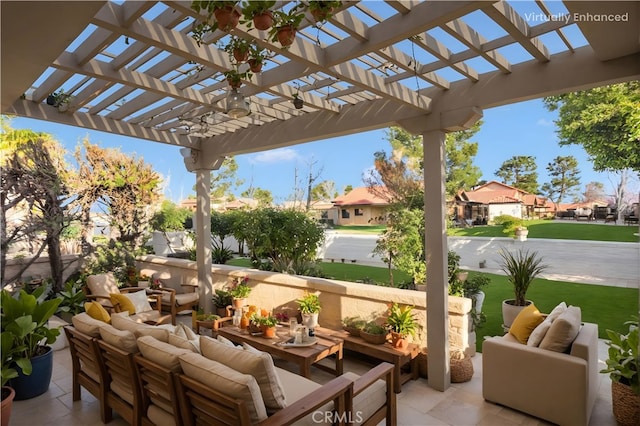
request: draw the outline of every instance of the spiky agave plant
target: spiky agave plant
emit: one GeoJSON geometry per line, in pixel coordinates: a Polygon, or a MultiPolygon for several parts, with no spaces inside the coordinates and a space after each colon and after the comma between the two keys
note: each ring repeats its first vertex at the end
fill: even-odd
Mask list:
{"type": "Polygon", "coordinates": [[[530,285],[535,278],[548,267],[543,261],[536,251],[522,250],[515,252],[510,252],[502,249],[499,253],[502,259],[501,268],[505,273],[509,282],[511,282],[514,288],[515,302],[515,306],[525,306],[526,300],[526,294],[530,285]]]}

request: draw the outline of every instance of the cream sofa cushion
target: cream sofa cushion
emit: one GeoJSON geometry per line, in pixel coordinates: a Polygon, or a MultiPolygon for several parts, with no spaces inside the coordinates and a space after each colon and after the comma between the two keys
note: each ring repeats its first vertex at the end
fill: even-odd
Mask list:
{"type": "Polygon", "coordinates": [[[168,342],[169,330],[168,328],[161,326],[152,326],[134,321],[129,318],[122,315],[112,315],[112,324],[116,329],[130,331],[135,334],[136,338],[147,335],[152,336],[161,341],[168,342]]]}
{"type": "Polygon", "coordinates": [[[132,332],[125,330],[120,330],[108,324],[107,326],[100,328],[100,337],[106,342],[128,353],[136,353],[139,351],[135,336],[132,332]]]}
{"type": "Polygon", "coordinates": [[[72,323],[75,328],[79,331],[89,336],[96,338],[100,337],[100,328],[109,325],[105,322],[95,319],[90,316],[85,312],[83,312],[72,317],[72,323]]]}
{"type": "Polygon", "coordinates": [[[102,296],[97,301],[102,305],[108,307],[112,307],[112,305],[109,296],[113,293],[118,293],[120,292],[113,274],[111,273],[104,273],[106,274],[90,275],[87,279],[87,286],[89,289],[91,295],[96,296],[102,296]]]}
{"type": "Polygon", "coordinates": [[[172,413],[165,410],[154,404],[150,404],[147,411],[147,417],[154,425],[159,426],[175,426],[176,424],[175,419],[172,413]]]}
{"type": "Polygon", "coordinates": [[[138,346],[143,357],[146,358],[155,363],[174,372],[181,372],[180,365],[179,356],[186,353],[192,353],[192,350],[178,347],[172,345],[161,341],[151,336],[142,336],[137,339],[138,346]]]}
{"type": "Polygon", "coordinates": [[[559,352],[566,352],[580,331],[581,321],[581,311],[579,307],[569,306],[565,312],[564,312],[554,320],[539,346],[540,348],[559,352]]]}
{"type": "Polygon", "coordinates": [[[529,337],[527,344],[528,346],[535,347],[539,346],[547,332],[551,326],[552,322],[564,312],[567,308],[566,302],[562,302],[554,308],[545,319],[544,321],[535,328],[529,337]]]}
{"type": "Polygon", "coordinates": [[[201,351],[202,355],[209,359],[219,362],[234,369],[239,372],[244,374],[248,374],[254,377],[259,385],[263,400],[268,412],[274,412],[287,406],[287,403],[283,389],[275,369],[271,355],[267,353],[259,351],[254,352],[245,350],[240,347],[232,347],[206,336],[201,336],[200,343],[201,351]]]}
{"type": "Polygon", "coordinates": [[[267,414],[259,387],[255,378],[247,374],[243,374],[218,362],[206,358],[198,354],[192,353],[184,354],[179,357],[181,366],[185,374],[190,377],[209,387],[230,397],[242,400],[246,403],[247,409],[252,423],[256,423],[267,418],[267,414]]]}

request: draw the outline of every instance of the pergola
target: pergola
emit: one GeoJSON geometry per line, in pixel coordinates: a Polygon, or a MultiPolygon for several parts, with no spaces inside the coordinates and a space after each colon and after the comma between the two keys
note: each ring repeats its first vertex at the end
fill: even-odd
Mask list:
{"type": "MultiPolygon", "coordinates": [[[[229,56],[215,43],[228,41],[229,33],[219,30],[206,36],[205,44],[198,45],[189,34],[196,16],[189,1],[77,1],[59,2],[1,1],[2,61],[1,112],[113,133],[180,147],[187,169],[196,173],[198,234],[209,234],[210,171],[218,168],[225,156],[260,151],[397,125],[422,136],[424,149],[425,212],[428,279],[427,343],[429,348],[429,386],[444,391],[449,385],[448,363],[447,258],[444,182],[444,134],[470,127],[482,116],[483,109],[550,95],[638,79],[640,75],[640,2],[610,1],[399,1],[345,1],[326,24],[317,27],[309,17],[288,50],[266,40],[266,34],[241,24],[230,32],[275,52],[265,71],[243,81],[242,94],[251,99],[251,115],[235,119],[226,114],[225,103],[228,87],[222,73],[232,67],[229,56]],[[61,88],[73,95],[68,112],[63,113],[45,102],[48,96],[61,88]],[[305,107],[296,110],[290,101],[299,91],[305,107]],[[573,43],[570,34],[581,34],[587,43],[573,43]],[[481,21],[483,30],[472,25],[481,21]]],[[[212,283],[210,238],[198,238],[197,255],[201,297],[210,301],[212,283]]],[[[275,8],[291,8],[291,1],[278,1],[275,8]]]]}

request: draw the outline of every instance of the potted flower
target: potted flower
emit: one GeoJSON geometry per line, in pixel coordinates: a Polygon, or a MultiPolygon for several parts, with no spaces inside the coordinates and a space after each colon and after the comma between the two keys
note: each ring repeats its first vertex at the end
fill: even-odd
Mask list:
{"type": "Polygon", "coordinates": [[[417,324],[412,311],[414,307],[406,305],[408,306],[400,307],[395,301],[389,308],[386,322],[391,331],[392,344],[396,348],[405,348],[409,345],[406,339],[409,335],[414,336],[417,328],[417,324]]]}
{"type": "MultiPolygon", "coordinates": [[[[51,379],[53,363],[53,352],[50,344],[54,343],[60,332],[57,328],[51,329],[47,326],[48,319],[54,315],[61,300],[57,298],[45,300],[45,286],[40,286],[31,295],[22,289],[16,299],[6,289],[1,292],[2,320],[1,330],[2,336],[2,351],[8,350],[10,358],[11,368],[16,370],[17,376],[11,378],[10,385],[15,390],[15,400],[21,400],[28,399],[39,395],[47,391],[51,379]]],[[[6,371],[12,376],[11,371],[6,371]]]]}
{"type": "Polygon", "coordinates": [[[310,293],[306,293],[302,299],[296,300],[299,304],[299,308],[302,315],[302,323],[310,329],[315,328],[318,324],[318,315],[321,309],[318,295],[310,293]]]}
{"type": "Polygon", "coordinates": [[[243,38],[236,36],[232,36],[227,44],[222,49],[229,54],[230,60],[236,59],[234,60],[239,63],[246,62],[249,57],[250,47],[251,49],[251,43],[247,40],[243,38]]]}
{"type": "Polygon", "coordinates": [[[360,331],[360,337],[367,342],[373,344],[380,345],[385,343],[388,335],[388,331],[386,327],[377,323],[374,321],[370,321],[364,325],[364,326],[360,331]]]}
{"type": "Polygon", "coordinates": [[[296,33],[305,15],[300,9],[305,6],[301,3],[291,8],[287,13],[281,10],[274,11],[274,24],[270,30],[269,35],[269,40],[273,42],[278,41],[282,47],[287,47],[291,45],[295,39],[296,33]]]}
{"type": "Polygon", "coordinates": [[[342,2],[337,0],[333,1],[322,1],[310,0],[308,7],[310,12],[314,18],[317,23],[321,23],[326,21],[331,18],[332,15],[335,8],[341,7],[342,2]]]}
{"type": "Polygon", "coordinates": [[[246,276],[242,277],[237,277],[233,279],[233,284],[228,291],[232,298],[232,302],[235,309],[241,309],[245,305],[246,299],[251,292],[251,288],[247,284],[250,279],[246,276]]]}
{"type": "Polygon", "coordinates": [[[639,339],[639,324],[637,316],[633,316],[631,321],[625,322],[628,327],[628,333],[624,334],[611,330],[607,330],[607,334],[610,340],[606,343],[609,347],[606,362],[607,368],[600,371],[600,373],[609,373],[612,383],[612,405],[614,416],[618,424],[622,426],[632,426],[637,425],[640,418],[640,362],[639,339]]]}
{"type": "Polygon", "coordinates": [[[515,299],[507,299],[502,302],[503,322],[504,326],[510,327],[513,321],[519,312],[531,303],[526,297],[527,290],[536,277],[548,267],[544,264],[536,251],[520,250],[514,253],[502,249],[499,254],[502,259],[501,268],[505,273],[509,282],[513,285],[515,299]]]}
{"type": "Polygon", "coordinates": [[[261,316],[257,318],[257,322],[259,323],[260,327],[263,337],[268,338],[276,338],[276,327],[279,321],[276,317],[271,315],[261,316]]]}
{"type": "Polygon", "coordinates": [[[271,9],[276,4],[276,0],[253,0],[249,1],[247,0],[242,3],[243,20],[241,22],[247,26],[250,29],[252,25],[259,30],[267,30],[273,26],[273,15],[271,9]]]}

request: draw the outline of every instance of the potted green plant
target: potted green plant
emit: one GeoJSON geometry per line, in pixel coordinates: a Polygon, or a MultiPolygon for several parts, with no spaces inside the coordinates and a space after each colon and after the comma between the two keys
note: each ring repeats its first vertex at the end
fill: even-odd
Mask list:
{"type": "Polygon", "coordinates": [[[229,54],[230,60],[234,60],[239,63],[246,62],[249,57],[251,43],[247,40],[243,38],[236,36],[232,36],[227,44],[223,46],[223,50],[229,54]]]}
{"type": "Polygon", "coordinates": [[[251,293],[251,289],[248,285],[249,278],[246,276],[242,277],[237,277],[233,279],[233,284],[228,290],[228,291],[232,298],[232,302],[235,309],[241,309],[245,305],[246,299],[249,295],[251,293]]]}
{"type": "Polygon", "coordinates": [[[84,306],[86,295],[82,288],[84,283],[83,278],[76,281],[72,280],[66,281],[63,291],[60,291],[56,296],[61,300],[56,313],[64,320],[68,323],[71,323],[71,318],[76,315],[84,311],[84,306]]]}
{"type": "Polygon", "coordinates": [[[276,0],[253,0],[249,1],[247,0],[242,2],[242,12],[244,20],[240,21],[250,29],[252,25],[259,30],[268,30],[273,24],[273,15],[271,9],[276,4],[276,0]]]}
{"type": "Polygon", "coordinates": [[[302,8],[305,6],[301,3],[291,8],[287,13],[281,10],[274,11],[274,24],[269,32],[269,40],[273,42],[278,41],[282,47],[287,47],[291,45],[295,39],[296,33],[305,16],[302,8]]]}
{"type": "Polygon", "coordinates": [[[230,292],[224,289],[216,289],[212,298],[213,303],[216,309],[216,314],[222,317],[226,316],[226,308],[232,304],[233,298],[230,292]]]}
{"type": "Polygon", "coordinates": [[[0,334],[1,341],[0,342],[1,348],[0,355],[2,360],[0,377],[1,379],[1,392],[0,419],[2,423],[2,426],[8,426],[11,414],[13,401],[15,397],[15,391],[11,387],[7,385],[10,379],[18,377],[17,371],[11,357],[13,352],[14,347],[13,336],[8,332],[0,334]]]}
{"type": "Polygon", "coordinates": [[[394,301],[389,308],[387,315],[386,323],[391,331],[392,344],[396,348],[405,348],[409,345],[406,339],[409,335],[415,336],[417,327],[417,323],[412,312],[414,307],[409,305],[401,307],[396,303],[394,301]]]}
{"type": "Polygon", "coordinates": [[[485,297],[485,293],[481,289],[488,285],[491,280],[486,274],[478,273],[477,274],[468,279],[463,282],[463,287],[464,297],[472,299],[472,309],[471,316],[472,324],[471,329],[474,330],[482,324],[487,319],[482,312],[482,308],[485,297]]]}
{"type": "Polygon", "coordinates": [[[315,328],[318,324],[318,315],[321,309],[321,307],[318,295],[311,293],[306,293],[304,297],[297,300],[299,305],[299,309],[302,315],[302,323],[310,329],[315,328]]]}
{"type": "Polygon", "coordinates": [[[351,335],[356,336],[356,337],[360,336],[360,330],[363,329],[367,322],[367,321],[359,317],[356,316],[352,317],[346,317],[342,320],[343,328],[346,331],[351,335]]]}
{"type": "Polygon", "coordinates": [[[366,323],[360,331],[360,337],[368,343],[380,345],[385,343],[388,335],[388,331],[386,327],[375,322],[376,321],[371,321],[366,323]]]}
{"type": "Polygon", "coordinates": [[[254,73],[258,73],[262,71],[263,64],[269,56],[269,52],[266,48],[261,47],[254,43],[252,43],[250,47],[249,56],[248,62],[250,71],[254,73]]]}
{"type": "Polygon", "coordinates": [[[304,105],[304,101],[298,91],[293,96],[293,102],[295,109],[302,109],[304,105]]]}
{"type": "Polygon", "coordinates": [[[547,268],[542,259],[536,251],[523,250],[521,249],[515,252],[511,252],[503,248],[499,253],[502,259],[501,264],[502,271],[505,272],[508,281],[513,285],[514,295],[514,299],[508,299],[503,301],[502,305],[503,319],[503,323],[505,327],[510,327],[513,321],[519,312],[532,302],[525,298],[529,287],[535,278],[547,268]]]}
{"type": "Polygon", "coordinates": [[[22,289],[16,299],[6,289],[1,292],[2,320],[1,330],[2,334],[3,352],[5,348],[4,343],[11,341],[10,360],[12,366],[17,372],[17,376],[11,379],[10,386],[15,390],[15,400],[21,400],[31,398],[44,393],[48,389],[51,378],[53,362],[53,351],[49,345],[54,343],[60,332],[57,328],[51,329],[47,326],[48,319],[54,315],[60,303],[60,299],[56,298],[45,300],[45,286],[41,286],[30,294],[22,289]]]}
{"type": "Polygon", "coordinates": [[[247,79],[251,76],[246,72],[241,73],[234,69],[226,71],[223,73],[227,80],[231,88],[239,89],[242,84],[242,79],[247,79]]]}
{"type": "Polygon", "coordinates": [[[605,343],[609,346],[606,362],[607,368],[599,372],[609,374],[612,382],[612,404],[614,416],[618,424],[622,426],[637,426],[640,418],[640,379],[639,322],[637,316],[632,316],[632,320],[624,323],[628,326],[628,333],[624,334],[611,330],[606,330],[610,340],[605,343]]]}
{"type": "Polygon", "coordinates": [[[341,6],[342,2],[338,0],[330,1],[324,1],[310,0],[308,7],[310,12],[314,19],[317,23],[321,23],[326,21],[332,17],[333,11],[337,8],[341,6]]]}
{"type": "Polygon", "coordinates": [[[276,338],[276,327],[279,321],[275,316],[269,315],[267,316],[261,316],[257,317],[256,322],[260,325],[260,329],[262,333],[265,338],[276,338]]]}

